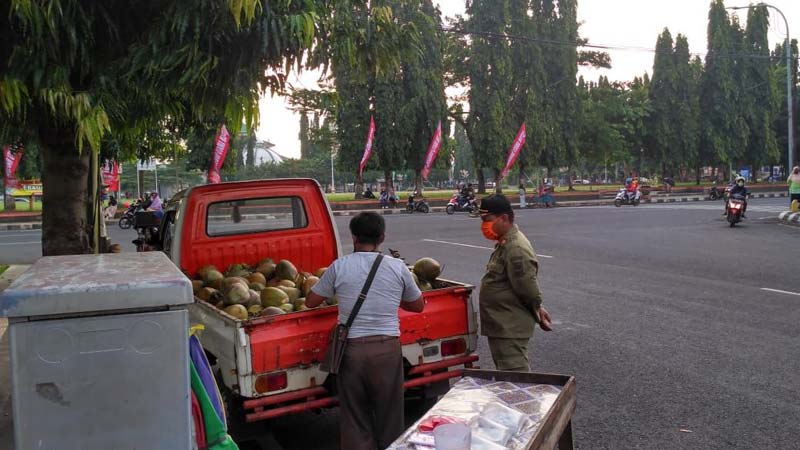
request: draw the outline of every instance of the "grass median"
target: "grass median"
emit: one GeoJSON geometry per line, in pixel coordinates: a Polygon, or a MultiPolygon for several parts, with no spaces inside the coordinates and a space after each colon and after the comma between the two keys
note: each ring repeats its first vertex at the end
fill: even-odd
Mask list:
{"type": "Polygon", "coordinates": [[[0,275],[1,275],[7,270],[9,266],[8,265],[4,265],[0,264],[0,275]]]}

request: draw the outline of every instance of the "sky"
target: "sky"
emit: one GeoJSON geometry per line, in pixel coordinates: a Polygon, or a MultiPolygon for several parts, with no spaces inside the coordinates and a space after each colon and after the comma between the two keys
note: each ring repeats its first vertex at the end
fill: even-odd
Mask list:
{"type": "MultiPolygon", "coordinates": [[[[691,53],[704,57],[706,49],[706,31],[709,0],[578,0],[578,16],[581,36],[589,39],[590,43],[625,48],[625,50],[608,50],[612,61],[612,69],[581,69],[579,74],[590,80],[595,80],[602,75],[612,80],[627,81],[652,70],[653,52],[658,34],[667,26],[674,38],[679,32],[688,38],[691,53]]],[[[288,157],[299,158],[299,117],[288,109],[284,98],[276,96],[263,98],[260,103],[261,122],[256,134],[259,140],[269,140],[275,144],[277,152],[288,157]]],[[[800,0],[771,0],[770,3],[780,9],[786,16],[793,38],[800,38],[800,0]]],[[[774,10],[770,10],[771,22],[769,36],[771,49],[786,38],[786,30],[783,20],[774,10]]],[[[317,87],[318,72],[305,72],[289,76],[290,83],[295,87],[312,89],[317,87]]],[[[438,5],[444,18],[464,13],[465,0],[434,0],[438,5]]],[[[749,4],[746,0],[726,0],[726,6],[745,6],[749,4]]],[[[743,25],[746,21],[747,10],[731,11],[738,15],[743,25]]]]}

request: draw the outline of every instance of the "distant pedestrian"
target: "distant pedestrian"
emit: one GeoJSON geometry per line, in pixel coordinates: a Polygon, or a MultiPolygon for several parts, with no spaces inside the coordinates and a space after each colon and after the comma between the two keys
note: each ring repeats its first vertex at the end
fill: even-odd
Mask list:
{"type": "MultiPolygon", "coordinates": [[[[422,312],[424,307],[423,298],[403,260],[385,256],[380,261],[372,284],[349,330],[347,343],[336,380],[340,405],[340,448],[344,450],[372,450],[387,448],[404,430],[404,416],[403,361],[399,325],[398,307],[411,312],[422,312]]],[[[339,324],[346,323],[355,305],[369,273],[379,256],[379,248],[385,238],[385,222],[382,216],[374,212],[364,212],[354,217],[349,224],[355,252],[335,260],[308,295],[306,305],[311,308],[317,307],[326,299],[336,296],[339,301],[339,324]]]]}
{"type": "Polygon", "coordinates": [[[479,211],[482,219],[481,227],[484,237],[497,242],[481,282],[479,300],[481,333],[487,337],[492,358],[498,370],[515,371],[529,371],[528,345],[537,323],[545,331],[552,330],[551,317],[542,305],[542,296],[537,283],[538,267],[538,258],[530,242],[514,222],[514,213],[508,199],[499,193],[482,200],[479,211]]]}
{"type": "Polygon", "coordinates": [[[789,186],[790,202],[790,206],[792,201],[797,200],[800,204],[800,166],[795,166],[787,180],[789,186]]]}
{"type": "Polygon", "coordinates": [[[104,211],[104,217],[108,220],[113,220],[116,213],[118,203],[114,195],[110,195],[108,205],[104,211]]]}
{"type": "Polygon", "coordinates": [[[525,187],[523,183],[520,183],[519,188],[520,208],[523,209],[527,207],[526,204],[526,192],[525,187]]]}

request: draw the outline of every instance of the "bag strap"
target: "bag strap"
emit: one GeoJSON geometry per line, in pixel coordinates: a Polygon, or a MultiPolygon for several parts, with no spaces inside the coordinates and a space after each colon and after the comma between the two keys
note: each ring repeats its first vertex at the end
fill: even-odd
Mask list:
{"type": "Polygon", "coordinates": [[[349,329],[356,317],[365,299],[373,281],[379,266],[384,256],[382,254],[378,254],[372,266],[361,292],[349,316],[345,326],[349,329]]]}

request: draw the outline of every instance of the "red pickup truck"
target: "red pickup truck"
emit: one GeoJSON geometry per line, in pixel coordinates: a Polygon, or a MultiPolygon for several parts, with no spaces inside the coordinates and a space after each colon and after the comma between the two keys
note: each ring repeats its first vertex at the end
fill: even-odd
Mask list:
{"type": "MultiPolygon", "coordinates": [[[[342,254],[335,223],[329,205],[317,181],[309,179],[275,179],[196,186],[176,194],[166,205],[165,214],[151,248],[163,250],[187,276],[194,279],[199,268],[209,264],[223,269],[238,263],[254,264],[266,258],[291,260],[301,271],[312,271],[329,265],[342,254]]],[[[308,410],[335,406],[337,402],[332,383],[327,380],[328,374],[318,368],[326,348],[329,332],[337,321],[338,307],[333,306],[277,315],[240,320],[198,298],[190,310],[191,322],[205,325],[200,335],[229,403],[249,423],[308,410]]],[[[474,286],[442,279],[440,288],[425,292],[426,308],[420,315],[399,310],[407,391],[429,399],[447,389],[449,379],[460,375],[462,369],[477,361],[476,315],[470,297],[474,286]]]]}

